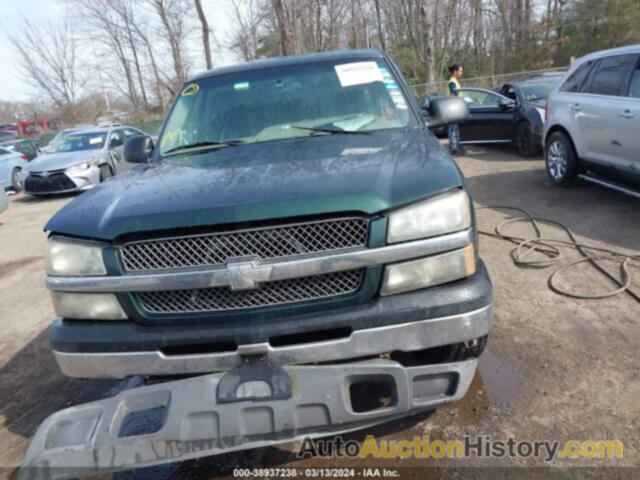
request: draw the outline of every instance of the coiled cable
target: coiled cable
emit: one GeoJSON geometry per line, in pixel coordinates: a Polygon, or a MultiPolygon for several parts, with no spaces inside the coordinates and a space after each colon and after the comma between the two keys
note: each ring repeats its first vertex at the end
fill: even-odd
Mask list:
{"type": "Polygon", "coordinates": [[[495,210],[509,210],[518,212],[522,215],[505,221],[496,226],[493,232],[479,229],[477,233],[506,241],[516,245],[510,254],[515,265],[524,268],[540,268],[557,267],[550,275],[547,282],[550,289],[558,294],[579,299],[599,299],[611,297],[625,292],[640,303],[640,295],[632,290],[633,280],[630,269],[640,267],[640,254],[635,255],[607,248],[598,247],[579,242],[567,226],[559,222],[542,218],[532,217],[526,210],[510,206],[490,205],[488,206],[476,206],[476,210],[490,209],[495,210]],[[601,293],[589,294],[575,292],[559,286],[557,280],[560,273],[576,265],[589,262],[596,269],[616,284],[616,289],[601,293]],[[524,222],[530,224],[535,232],[535,236],[530,238],[521,238],[503,232],[507,226],[524,222]],[[564,240],[544,237],[540,228],[541,224],[558,227],[568,235],[569,240],[564,240]],[[596,262],[607,261],[617,263],[620,268],[620,277],[613,275],[596,262]],[[559,247],[565,247],[577,250],[582,257],[568,262],[559,247]],[[530,258],[533,251],[543,254],[546,258],[530,258]]]}

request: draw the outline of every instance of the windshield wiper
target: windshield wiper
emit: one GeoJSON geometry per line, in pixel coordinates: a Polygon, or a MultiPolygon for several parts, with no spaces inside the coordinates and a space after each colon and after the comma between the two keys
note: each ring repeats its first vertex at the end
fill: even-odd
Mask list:
{"type": "Polygon", "coordinates": [[[318,132],[330,134],[369,134],[369,131],[353,130],[333,129],[329,128],[309,127],[302,126],[298,125],[290,125],[290,127],[313,132],[318,132]]]}
{"type": "Polygon", "coordinates": [[[219,146],[228,147],[240,145],[246,142],[242,140],[227,140],[225,141],[202,141],[176,147],[164,152],[166,154],[189,149],[194,148],[208,146],[219,146]]]}

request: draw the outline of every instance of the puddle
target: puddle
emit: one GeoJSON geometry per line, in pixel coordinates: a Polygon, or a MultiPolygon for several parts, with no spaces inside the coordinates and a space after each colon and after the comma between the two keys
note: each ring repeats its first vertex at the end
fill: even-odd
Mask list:
{"type": "Polygon", "coordinates": [[[512,366],[499,357],[494,354],[491,350],[486,349],[480,358],[478,372],[481,377],[488,400],[492,405],[499,404],[508,404],[514,397],[518,388],[519,380],[515,370],[512,366]]]}
{"type": "Polygon", "coordinates": [[[442,411],[447,413],[452,419],[452,423],[463,425],[469,425],[478,423],[487,416],[490,405],[486,392],[483,379],[479,372],[476,372],[468,391],[466,395],[459,401],[448,406],[442,408],[442,411]]]}
{"type": "Polygon", "coordinates": [[[41,257],[26,257],[21,259],[3,263],[0,263],[0,276],[8,275],[8,274],[13,272],[40,259],[41,257]]]}

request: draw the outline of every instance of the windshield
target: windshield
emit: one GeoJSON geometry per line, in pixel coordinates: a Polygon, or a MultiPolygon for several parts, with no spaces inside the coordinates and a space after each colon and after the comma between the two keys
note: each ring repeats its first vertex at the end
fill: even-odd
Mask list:
{"type": "Polygon", "coordinates": [[[54,153],[61,153],[74,151],[93,150],[97,150],[103,147],[106,137],[106,133],[96,132],[91,133],[72,133],[60,136],[59,138],[56,137],[52,142],[51,148],[54,153]]]}
{"type": "Polygon", "coordinates": [[[520,85],[521,90],[524,97],[527,101],[531,101],[541,99],[546,99],[549,95],[554,87],[555,87],[559,80],[548,80],[546,81],[542,81],[530,82],[524,83],[520,85]]]}
{"type": "Polygon", "coordinates": [[[160,144],[163,155],[170,151],[185,152],[179,148],[195,144],[194,149],[209,149],[234,143],[253,143],[345,131],[357,132],[406,127],[412,120],[405,97],[383,60],[344,62],[322,62],[242,72],[211,77],[187,84],[180,94],[167,122],[160,144]]]}

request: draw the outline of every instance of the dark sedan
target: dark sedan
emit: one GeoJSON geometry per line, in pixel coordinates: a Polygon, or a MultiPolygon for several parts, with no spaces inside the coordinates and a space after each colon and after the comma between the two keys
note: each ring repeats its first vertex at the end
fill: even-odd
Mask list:
{"type": "Polygon", "coordinates": [[[545,117],[546,102],[550,93],[563,77],[561,73],[531,75],[513,83],[506,83],[495,90],[501,95],[515,101],[515,107],[513,119],[513,138],[522,156],[532,156],[542,152],[542,139],[545,117]]]}
{"type": "MultiPolygon", "coordinates": [[[[541,153],[546,99],[549,93],[562,77],[561,75],[530,76],[522,80],[505,84],[494,90],[475,88],[461,88],[458,93],[468,104],[471,116],[464,122],[459,124],[461,144],[514,144],[522,156],[529,157],[541,153]]],[[[430,99],[441,95],[434,95],[421,98],[421,103],[424,107],[430,99]]],[[[446,136],[446,130],[434,132],[439,136],[446,136]]]]}

